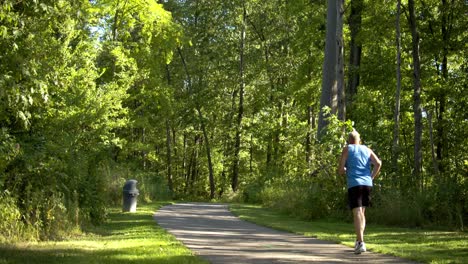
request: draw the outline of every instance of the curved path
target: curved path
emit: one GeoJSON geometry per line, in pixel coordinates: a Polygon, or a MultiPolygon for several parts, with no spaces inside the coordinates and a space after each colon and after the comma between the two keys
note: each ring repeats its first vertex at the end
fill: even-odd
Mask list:
{"type": "Polygon", "coordinates": [[[198,255],[214,264],[244,263],[312,263],[316,262],[327,263],[408,263],[412,262],[391,256],[366,252],[360,255],[354,255],[353,249],[342,245],[271,229],[253,224],[239,219],[230,212],[226,204],[194,203],[180,203],[163,207],[153,216],[159,225],[167,230],[194,252],[198,255]]]}

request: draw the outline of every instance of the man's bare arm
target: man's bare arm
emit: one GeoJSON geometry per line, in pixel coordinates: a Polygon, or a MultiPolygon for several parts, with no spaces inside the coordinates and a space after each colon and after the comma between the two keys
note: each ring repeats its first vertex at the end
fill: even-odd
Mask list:
{"type": "Polygon", "coordinates": [[[371,174],[372,179],[375,179],[379,174],[382,164],[382,162],[373,151],[369,149],[370,151],[370,156],[371,162],[373,165],[372,176],[371,174]]]}
{"type": "Polygon", "coordinates": [[[347,146],[343,148],[342,152],[338,169],[338,173],[341,175],[344,175],[346,173],[346,169],[345,166],[348,155],[348,148],[347,146]]]}

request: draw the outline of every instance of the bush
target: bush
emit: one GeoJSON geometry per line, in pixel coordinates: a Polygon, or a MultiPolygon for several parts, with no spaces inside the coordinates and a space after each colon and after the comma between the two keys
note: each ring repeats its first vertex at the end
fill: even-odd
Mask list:
{"type": "Polygon", "coordinates": [[[11,194],[8,190],[6,190],[0,193],[0,243],[13,243],[18,241],[27,240],[35,240],[39,239],[39,229],[37,225],[36,226],[30,225],[31,226],[26,225],[24,221],[24,217],[21,213],[20,209],[18,208],[17,201],[11,194]]]}
{"type": "Polygon", "coordinates": [[[24,226],[21,220],[21,214],[19,209],[17,208],[16,201],[10,194],[7,190],[0,194],[0,242],[16,241],[20,238],[23,230],[24,226]]]}
{"type": "Polygon", "coordinates": [[[390,225],[415,227],[416,226],[422,226],[425,221],[423,214],[424,209],[421,203],[424,199],[420,196],[419,198],[402,194],[401,192],[396,190],[378,191],[374,189],[373,192],[372,207],[368,210],[366,212],[368,216],[368,222],[390,225]]]}
{"type": "Polygon", "coordinates": [[[463,218],[462,203],[452,203],[456,200],[457,186],[441,185],[435,185],[426,188],[424,192],[417,191],[404,193],[400,190],[396,189],[387,190],[374,188],[373,195],[373,207],[367,211],[369,216],[369,221],[375,222],[381,224],[412,227],[433,226],[446,226],[453,229],[463,229],[463,218]]]}

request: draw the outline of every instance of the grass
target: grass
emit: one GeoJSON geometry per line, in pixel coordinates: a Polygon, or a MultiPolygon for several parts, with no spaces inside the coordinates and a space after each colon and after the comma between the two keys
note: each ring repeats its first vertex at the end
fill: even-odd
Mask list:
{"type": "MultiPolygon", "coordinates": [[[[468,263],[468,233],[464,232],[456,232],[432,230],[391,227],[369,224],[366,228],[366,245],[369,251],[388,254],[425,263],[468,263]]],[[[313,237],[320,239],[340,243],[352,247],[354,243],[355,236],[353,232],[353,224],[340,222],[320,220],[316,221],[308,221],[302,220],[268,209],[255,205],[233,204],[230,209],[234,214],[245,220],[277,229],[313,237]]]]}
{"type": "Polygon", "coordinates": [[[154,211],[161,207],[164,203],[154,203],[147,205],[138,205],[137,213],[123,213],[117,208],[112,209],[110,213],[110,220],[101,226],[93,228],[90,232],[66,241],[50,242],[20,243],[9,245],[0,245],[0,264],[13,263],[52,263],[66,264],[70,263],[103,264],[126,263],[137,263],[141,264],[152,263],[164,263],[179,264],[191,263],[195,264],[202,263],[207,263],[191,253],[185,246],[156,224],[152,217],[154,211]]]}

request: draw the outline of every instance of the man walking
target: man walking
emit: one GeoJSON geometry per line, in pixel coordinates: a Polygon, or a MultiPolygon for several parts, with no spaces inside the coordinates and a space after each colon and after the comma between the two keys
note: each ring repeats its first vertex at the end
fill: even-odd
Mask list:
{"type": "Polygon", "coordinates": [[[355,130],[349,134],[348,145],[343,148],[338,171],[340,175],[346,174],[347,178],[348,196],[349,205],[353,212],[354,224],[356,235],[355,254],[360,254],[366,251],[366,247],[364,241],[364,233],[366,221],[365,216],[365,208],[369,206],[370,197],[370,193],[373,185],[373,181],[379,174],[382,162],[373,151],[364,145],[361,145],[360,134],[355,130]],[[374,166],[371,173],[371,163],[374,166]]]}

